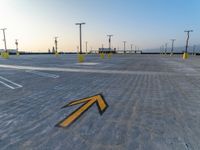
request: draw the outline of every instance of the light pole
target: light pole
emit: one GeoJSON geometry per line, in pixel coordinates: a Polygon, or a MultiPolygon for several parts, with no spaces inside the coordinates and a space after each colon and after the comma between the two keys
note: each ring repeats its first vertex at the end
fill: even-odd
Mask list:
{"type": "Polygon", "coordinates": [[[104,50],[104,45],[102,43],[102,48],[100,52],[101,54],[104,50]]]}
{"type": "Polygon", "coordinates": [[[186,52],[187,54],[189,41],[190,36],[190,32],[193,32],[193,30],[185,30],[187,31],[183,31],[187,33],[186,46],[185,54],[186,52]]]}
{"type": "Polygon", "coordinates": [[[16,52],[18,52],[18,39],[16,39],[15,42],[16,48],[16,52]]]}
{"type": "Polygon", "coordinates": [[[126,52],[126,41],[123,41],[124,45],[124,55],[126,52]]]}
{"type": "Polygon", "coordinates": [[[57,52],[58,46],[57,48],[58,40],[57,42],[58,37],[55,37],[55,42],[54,40],[55,44],[55,50],[56,54],[57,52]]]}
{"type": "Polygon", "coordinates": [[[79,25],[80,35],[80,54],[82,54],[82,27],[81,29],[82,25],[86,24],[84,23],[77,23],[74,25],[79,25]]]}
{"type": "Polygon", "coordinates": [[[162,52],[162,47],[160,45],[160,55],[162,52]]]}
{"type": "Polygon", "coordinates": [[[131,54],[133,50],[133,44],[131,44],[131,54]]]}
{"type": "Polygon", "coordinates": [[[109,38],[109,50],[111,53],[111,39],[113,35],[107,35],[109,38]]]}
{"type": "Polygon", "coordinates": [[[4,28],[0,29],[0,30],[4,31],[3,32],[4,39],[3,39],[5,47],[5,52],[7,52],[7,50],[6,39],[5,32],[6,28],[4,28]]]}
{"type": "Polygon", "coordinates": [[[165,56],[167,53],[168,43],[165,43],[165,56]]]}
{"type": "Polygon", "coordinates": [[[175,39],[171,39],[172,43],[171,54],[172,55],[173,55],[174,47],[174,42],[177,40],[175,39]]]}
{"type": "Polygon", "coordinates": [[[163,44],[162,46],[162,52],[164,55],[165,52],[165,48],[163,44]]]}
{"type": "Polygon", "coordinates": [[[193,55],[195,55],[196,45],[193,45],[193,55]]]}
{"type": "Polygon", "coordinates": [[[87,53],[87,48],[88,42],[87,41],[85,42],[86,46],[86,55],[87,53]]]}

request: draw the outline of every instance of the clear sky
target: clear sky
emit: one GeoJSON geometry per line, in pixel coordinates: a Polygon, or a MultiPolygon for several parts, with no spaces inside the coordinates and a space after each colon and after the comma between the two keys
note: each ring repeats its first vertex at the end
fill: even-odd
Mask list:
{"type": "MultiPolygon", "coordinates": [[[[74,26],[76,22],[84,22],[87,24],[83,26],[83,47],[85,50],[85,41],[88,41],[88,49],[98,49],[104,43],[104,47],[108,47],[108,41],[107,34],[113,34],[112,46],[118,48],[122,48],[123,44],[122,41],[127,41],[127,47],[130,48],[130,44],[134,44],[141,48],[157,48],[166,42],[170,43],[169,39],[173,38],[177,39],[175,46],[184,46],[185,44],[186,35],[184,32],[185,29],[193,29],[194,31],[191,35],[190,44],[199,44],[200,36],[200,0],[0,0],[0,28],[7,28],[6,32],[8,45],[8,48],[15,48],[15,39],[19,39],[19,47],[21,50],[34,51],[39,50],[46,51],[53,46],[54,42],[53,36],[58,36],[58,50],[63,51],[76,51],[77,47],[79,44],[79,33],[78,26],[74,26]]],[[[0,39],[0,48],[4,48],[3,41],[0,39]]],[[[3,35],[1,30],[0,34],[0,38],[3,39],[3,35]]]]}

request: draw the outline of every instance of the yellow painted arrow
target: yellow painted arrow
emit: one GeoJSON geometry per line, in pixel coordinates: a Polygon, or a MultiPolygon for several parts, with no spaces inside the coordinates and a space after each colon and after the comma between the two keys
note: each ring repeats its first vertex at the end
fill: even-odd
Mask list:
{"type": "Polygon", "coordinates": [[[93,96],[86,98],[85,98],[78,100],[73,101],[61,108],[69,107],[75,105],[77,105],[83,103],[83,105],[82,105],[68,116],[64,119],[59,122],[56,126],[61,127],[66,127],[70,125],[75,121],[85,112],[94,104],[96,103],[99,110],[99,113],[102,115],[108,107],[108,105],[105,100],[102,94],[98,94],[98,95],[93,96]]]}

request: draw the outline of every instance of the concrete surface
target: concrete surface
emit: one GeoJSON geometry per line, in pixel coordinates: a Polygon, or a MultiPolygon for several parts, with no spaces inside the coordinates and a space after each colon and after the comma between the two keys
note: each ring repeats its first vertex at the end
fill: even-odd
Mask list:
{"type": "Polygon", "coordinates": [[[7,60],[0,58],[0,91],[0,150],[25,150],[29,149],[38,150],[200,150],[200,57],[194,56],[187,60],[182,60],[180,56],[142,55],[126,55],[115,55],[110,59],[107,58],[103,59],[96,55],[90,55],[86,56],[86,63],[80,64],[76,63],[76,55],[62,55],[58,57],[51,55],[36,55],[12,56],[7,60]],[[101,117],[95,104],[87,112],[68,128],[59,128],[54,126],[79,106],[75,106],[62,109],[60,108],[72,100],[79,99],[97,94],[102,93],[110,106],[101,117]]]}

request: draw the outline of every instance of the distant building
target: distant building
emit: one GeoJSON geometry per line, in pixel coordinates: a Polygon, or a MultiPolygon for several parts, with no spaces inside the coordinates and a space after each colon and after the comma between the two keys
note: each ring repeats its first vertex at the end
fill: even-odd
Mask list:
{"type": "Polygon", "coordinates": [[[116,53],[116,48],[112,49],[106,48],[99,48],[99,53],[116,53]]]}

